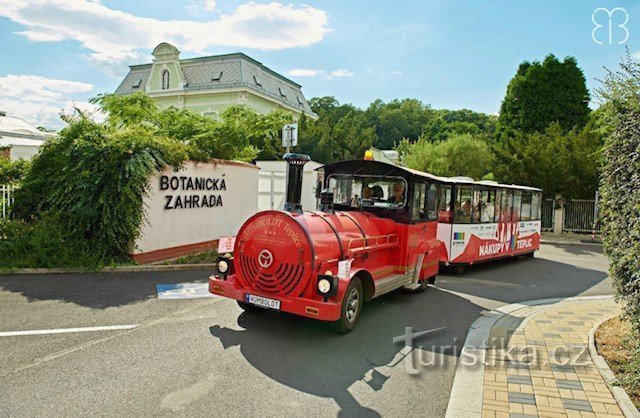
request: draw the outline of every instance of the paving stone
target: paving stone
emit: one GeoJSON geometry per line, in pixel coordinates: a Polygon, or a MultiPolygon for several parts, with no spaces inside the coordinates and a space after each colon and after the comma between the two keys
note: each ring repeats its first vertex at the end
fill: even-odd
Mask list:
{"type": "Polygon", "coordinates": [[[579,390],[583,390],[583,387],[581,382],[576,380],[570,380],[558,379],[556,382],[558,388],[562,389],[579,390]]]}
{"type": "Polygon", "coordinates": [[[565,327],[557,327],[556,329],[557,331],[568,332],[566,331],[570,332],[575,330],[573,328],[565,327]]]}
{"type": "Polygon", "coordinates": [[[529,369],[529,363],[525,362],[511,361],[507,361],[507,368],[524,369],[529,369]]]}
{"type": "Polygon", "coordinates": [[[573,366],[569,365],[565,365],[551,364],[550,367],[552,371],[557,372],[571,373],[575,373],[575,370],[573,366]]]}
{"type": "Polygon", "coordinates": [[[561,338],[561,335],[556,333],[542,333],[543,337],[548,338],[561,338]]]}
{"type": "Polygon", "coordinates": [[[508,383],[518,384],[525,385],[532,385],[532,382],[531,377],[527,376],[509,376],[508,379],[508,383]]]}
{"type": "Polygon", "coordinates": [[[568,324],[576,326],[584,326],[585,324],[584,322],[580,321],[569,321],[568,324]]]}
{"type": "Polygon", "coordinates": [[[562,399],[563,404],[566,409],[581,411],[589,412],[593,412],[591,405],[588,401],[581,400],[567,399],[562,399]]]}
{"type": "Polygon", "coordinates": [[[545,346],[546,344],[544,340],[534,339],[527,339],[526,342],[528,345],[537,346],[545,346]]]}
{"type": "Polygon", "coordinates": [[[537,415],[533,415],[514,413],[510,413],[509,417],[512,418],[532,418],[537,417],[537,415]]]}
{"type": "Polygon", "coordinates": [[[527,404],[532,405],[536,405],[535,398],[536,397],[532,394],[528,394],[509,392],[509,402],[512,403],[527,404]]]}

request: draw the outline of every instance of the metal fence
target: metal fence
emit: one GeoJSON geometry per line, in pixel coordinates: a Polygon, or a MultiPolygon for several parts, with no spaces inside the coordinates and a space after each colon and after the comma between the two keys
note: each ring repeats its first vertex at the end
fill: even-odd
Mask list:
{"type": "Polygon", "coordinates": [[[0,219],[5,219],[9,218],[10,214],[10,207],[13,202],[13,194],[15,190],[15,186],[7,185],[0,185],[0,219]]]}
{"type": "Polygon", "coordinates": [[[552,230],[554,226],[555,213],[554,208],[554,199],[544,199],[542,203],[541,229],[546,230],[552,230]]]}
{"type": "Polygon", "coordinates": [[[596,199],[594,200],[576,199],[567,201],[564,206],[564,217],[563,230],[571,232],[584,232],[599,231],[600,227],[599,222],[596,222],[598,209],[598,197],[596,193],[596,199]]]}

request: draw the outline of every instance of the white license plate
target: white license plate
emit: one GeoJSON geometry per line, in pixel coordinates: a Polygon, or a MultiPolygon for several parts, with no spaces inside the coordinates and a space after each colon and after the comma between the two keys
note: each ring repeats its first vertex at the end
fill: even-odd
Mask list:
{"type": "Polygon", "coordinates": [[[267,308],[278,310],[280,309],[280,301],[278,300],[263,297],[249,294],[245,294],[245,301],[248,303],[267,308]]]}

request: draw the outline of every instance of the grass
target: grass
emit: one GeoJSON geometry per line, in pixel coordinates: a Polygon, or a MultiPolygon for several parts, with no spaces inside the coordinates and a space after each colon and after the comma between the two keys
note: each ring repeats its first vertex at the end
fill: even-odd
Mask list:
{"type": "Polygon", "coordinates": [[[165,265],[182,264],[206,264],[217,263],[218,254],[216,250],[208,250],[203,252],[186,255],[175,259],[169,260],[165,260],[159,264],[165,265]]]}
{"type": "Polygon", "coordinates": [[[640,341],[633,336],[630,325],[619,317],[617,317],[605,322],[597,331],[595,335],[595,340],[597,348],[599,354],[603,356],[616,377],[617,381],[615,384],[623,387],[632,400],[636,407],[640,409],[640,341]]]}

